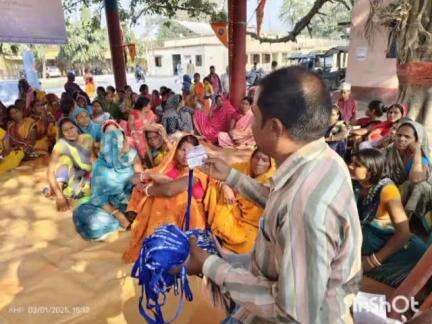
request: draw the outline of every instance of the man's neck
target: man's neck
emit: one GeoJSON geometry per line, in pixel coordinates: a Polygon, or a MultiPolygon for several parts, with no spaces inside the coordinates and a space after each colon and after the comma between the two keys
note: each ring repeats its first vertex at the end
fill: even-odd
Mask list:
{"type": "Polygon", "coordinates": [[[293,154],[306,145],[308,144],[306,143],[292,143],[290,146],[290,147],[285,150],[281,150],[280,152],[276,152],[273,156],[273,157],[276,161],[277,165],[279,166],[285,161],[293,154]]]}

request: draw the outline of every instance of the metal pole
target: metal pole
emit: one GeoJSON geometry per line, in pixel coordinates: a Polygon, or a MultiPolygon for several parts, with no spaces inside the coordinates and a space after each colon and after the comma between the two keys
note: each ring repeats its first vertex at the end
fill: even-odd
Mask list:
{"type": "Polygon", "coordinates": [[[122,39],[119,14],[117,0],[105,0],[105,5],[107,25],[108,32],[111,52],[111,57],[116,88],[119,89],[123,89],[127,85],[126,76],[126,68],[122,39]]]}
{"type": "Polygon", "coordinates": [[[230,81],[230,101],[235,107],[239,107],[242,99],[246,91],[246,30],[247,8],[247,0],[229,0],[229,59],[230,81]]]}

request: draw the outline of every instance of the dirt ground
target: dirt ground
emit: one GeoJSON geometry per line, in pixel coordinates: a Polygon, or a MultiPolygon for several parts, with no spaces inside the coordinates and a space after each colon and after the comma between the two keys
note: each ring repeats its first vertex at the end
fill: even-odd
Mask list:
{"type": "MultiPolygon", "coordinates": [[[[23,323],[145,323],[138,311],[139,286],[130,276],[131,265],[122,264],[121,256],[128,243],[130,232],[124,232],[113,235],[107,242],[91,242],[83,240],[75,231],[71,211],[62,213],[56,211],[54,201],[43,197],[41,191],[46,185],[46,160],[39,160],[25,163],[18,168],[0,176],[0,323],[18,324],[23,323]]],[[[195,301],[186,303],[182,315],[175,323],[219,323],[224,317],[224,312],[211,304],[209,296],[200,279],[191,278],[195,301]]],[[[217,152],[219,157],[231,162],[239,162],[251,153],[238,151],[217,152]]],[[[178,298],[170,295],[165,309],[168,320],[177,308],[178,298]]]]}

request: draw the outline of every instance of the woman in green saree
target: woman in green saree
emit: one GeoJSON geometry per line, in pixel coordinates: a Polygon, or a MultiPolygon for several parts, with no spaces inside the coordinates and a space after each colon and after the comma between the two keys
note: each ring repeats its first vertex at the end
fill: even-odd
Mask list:
{"type": "Polygon", "coordinates": [[[48,169],[48,178],[51,189],[55,195],[57,207],[59,211],[64,211],[70,208],[70,199],[77,200],[81,203],[88,201],[91,194],[90,185],[90,173],[92,169],[92,157],[93,139],[90,134],[82,134],[80,129],[72,119],[64,118],[59,123],[59,137],[53,149],[48,169]]]}

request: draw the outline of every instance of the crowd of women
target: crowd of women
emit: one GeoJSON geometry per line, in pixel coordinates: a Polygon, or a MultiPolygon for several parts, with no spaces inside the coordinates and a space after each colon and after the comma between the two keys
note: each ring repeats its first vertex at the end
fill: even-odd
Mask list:
{"type": "MultiPolygon", "coordinates": [[[[188,201],[188,169],[185,152],[200,144],[250,151],[248,160],[232,166],[263,184],[268,184],[276,169],[275,162],[267,155],[254,148],[252,98],[246,96],[238,107],[233,107],[218,82],[214,69],[201,83],[201,76],[196,73],[193,78],[184,78],[182,93],[177,94],[165,87],[150,92],[147,85],[142,85],[136,94],[128,85],[123,89],[97,87],[94,101],[76,84],[72,74],[65,86],[66,92],[60,97],[33,90],[24,79],[19,82],[20,98],[10,107],[0,107],[0,138],[2,142],[0,165],[0,173],[16,167],[23,160],[49,155],[48,177],[49,185],[46,195],[55,199],[58,210],[74,209],[73,218],[77,230],[84,239],[103,240],[114,232],[131,230],[131,241],[123,256],[126,262],[133,262],[137,259],[143,240],[150,235],[161,225],[171,223],[182,226],[188,201]]],[[[341,89],[340,98],[332,108],[331,123],[324,137],[330,147],[345,160],[351,173],[364,237],[362,249],[365,275],[396,288],[415,265],[427,249],[432,225],[431,213],[432,193],[431,165],[427,135],[422,125],[406,117],[406,108],[398,104],[387,106],[378,100],[371,101],[364,117],[358,119],[356,102],[352,99],[349,84],[344,84],[341,89]]],[[[219,182],[196,170],[192,189],[191,228],[198,229],[210,228],[225,250],[237,253],[249,253],[253,247],[263,210],[258,206],[225,184],[219,182]]]]}

